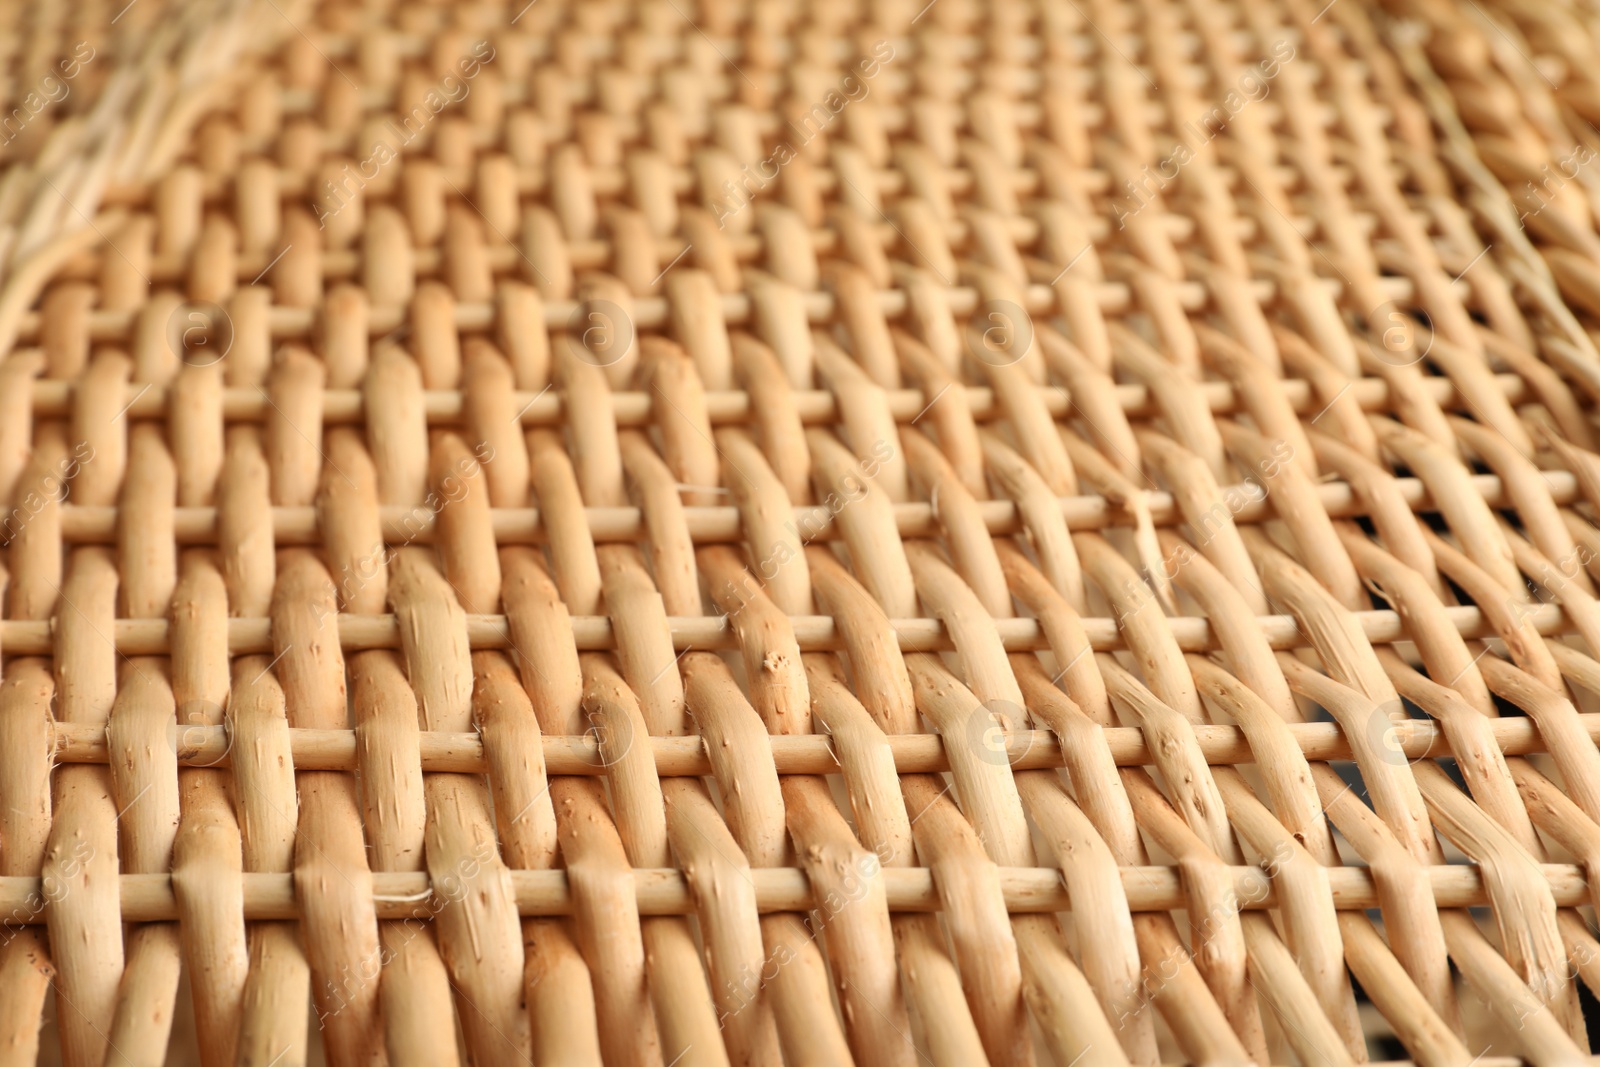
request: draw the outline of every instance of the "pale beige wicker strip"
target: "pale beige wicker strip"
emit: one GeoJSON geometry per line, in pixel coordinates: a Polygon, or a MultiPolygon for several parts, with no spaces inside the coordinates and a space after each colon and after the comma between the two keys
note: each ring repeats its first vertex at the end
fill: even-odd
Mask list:
{"type": "Polygon", "coordinates": [[[1579,1],[1027,0],[417,2],[116,0],[0,10],[0,712],[0,1065],[798,1064],[1561,1064],[1587,1062],[1600,982],[1600,432],[1600,16],[1579,1]]]}

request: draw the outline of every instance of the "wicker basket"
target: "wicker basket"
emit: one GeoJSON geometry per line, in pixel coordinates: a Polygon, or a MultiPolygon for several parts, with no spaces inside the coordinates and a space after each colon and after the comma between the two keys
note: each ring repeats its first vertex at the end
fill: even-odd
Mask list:
{"type": "Polygon", "coordinates": [[[1424,1065],[1587,1063],[1600,960],[1588,871],[1600,861],[1600,231],[1600,15],[1589,2],[1312,0],[604,0],[45,3],[3,6],[7,112],[0,126],[0,1065],[610,1065],[1339,1064],[1405,1057],[1424,1065]]]}

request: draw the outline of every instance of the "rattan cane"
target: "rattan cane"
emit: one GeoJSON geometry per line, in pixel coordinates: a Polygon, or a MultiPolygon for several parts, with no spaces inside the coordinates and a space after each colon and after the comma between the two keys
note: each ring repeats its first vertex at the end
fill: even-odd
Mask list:
{"type": "Polygon", "coordinates": [[[1600,961],[1589,872],[1600,860],[1600,169],[1600,13],[1583,0],[994,0],[475,0],[451,6],[404,0],[0,5],[0,562],[0,1065],[840,1065],[1342,1064],[1403,1057],[1422,1065],[1587,1063],[1600,961]]]}

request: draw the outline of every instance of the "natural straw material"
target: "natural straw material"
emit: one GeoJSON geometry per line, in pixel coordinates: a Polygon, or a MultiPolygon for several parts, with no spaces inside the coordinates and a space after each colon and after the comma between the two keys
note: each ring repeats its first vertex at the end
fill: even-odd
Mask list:
{"type": "Polygon", "coordinates": [[[1588,1063],[1600,854],[1600,208],[1600,19],[1580,4],[1482,0],[1058,0],[348,2],[0,4],[7,82],[0,164],[0,1064],[820,1066],[1489,1063],[1588,1063]]]}

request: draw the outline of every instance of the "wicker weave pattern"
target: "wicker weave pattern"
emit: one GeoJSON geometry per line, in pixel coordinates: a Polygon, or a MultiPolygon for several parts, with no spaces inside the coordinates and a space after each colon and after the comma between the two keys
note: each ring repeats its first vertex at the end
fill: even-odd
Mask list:
{"type": "Polygon", "coordinates": [[[1589,1062],[1579,983],[1600,990],[1589,867],[1600,862],[1599,335],[1600,18],[1564,5],[1195,0],[744,2],[163,4],[157,1],[0,15],[15,105],[0,150],[0,1067],[46,1059],[78,1067],[181,1061],[190,1040],[205,1067],[409,1064],[1347,1064],[1394,1053],[1426,1065],[1589,1062]]]}

